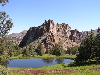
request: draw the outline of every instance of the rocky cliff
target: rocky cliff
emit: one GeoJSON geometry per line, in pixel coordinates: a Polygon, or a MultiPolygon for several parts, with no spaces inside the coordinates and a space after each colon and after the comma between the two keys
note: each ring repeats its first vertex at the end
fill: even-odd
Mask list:
{"type": "MultiPolygon", "coordinates": [[[[54,46],[56,45],[54,44],[62,43],[63,48],[66,49],[68,48],[66,47],[78,46],[78,43],[74,42],[77,41],[72,39],[75,39],[71,37],[73,37],[71,30],[71,27],[67,24],[64,23],[60,24],[56,23],[58,24],[54,24],[53,20],[47,20],[49,21],[44,20],[46,21],[41,25],[37,27],[30,27],[30,28],[27,32],[25,36],[23,38],[19,45],[21,47],[23,47],[28,44],[33,43],[34,46],[37,46],[38,43],[42,43],[43,44],[45,49],[47,50],[54,46]]],[[[79,36],[78,34],[77,36],[79,36]]]]}
{"type": "Polygon", "coordinates": [[[53,20],[47,20],[49,21],[44,20],[46,21],[41,25],[37,27],[30,27],[30,28],[27,32],[25,36],[23,38],[19,45],[21,47],[25,47],[23,46],[27,45],[31,43],[34,47],[37,47],[38,43],[42,43],[44,47],[45,50],[47,50],[53,47],[54,45],[55,47],[55,44],[61,43],[61,44],[66,51],[68,46],[69,47],[79,46],[79,45],[84,38],[85,38],[86,32],[79,32],[76,28],[75,30],[71,30],[71,27],[67,24],[64,23],[60,24],[56,23],[58,24],[54,24],[53,20]]]}

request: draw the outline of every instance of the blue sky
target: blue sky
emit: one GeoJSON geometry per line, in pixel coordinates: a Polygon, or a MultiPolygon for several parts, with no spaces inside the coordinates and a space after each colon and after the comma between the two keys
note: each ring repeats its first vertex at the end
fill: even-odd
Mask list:
{"type": "Polygon", "coordinates": [[[87,31],[93,29],[93,30],[98,28],[99,26],[100,28],[100,0],[10,0],[10,2],[5,6],[4,7],[0,6],[0,10],[4,11],[8,12],[7,13],[12,19],[14,26],[10,32],[10,34],[13,33],[18,33],[24,30],[28,30],[30,27],[34,27],[35,26],[36,27],[42,24],[44,21],[49,19],[54,20],[54,23],[65,23],[70,25],[71,27],[71,29],[78,29],[80,31],[87,31]]]}

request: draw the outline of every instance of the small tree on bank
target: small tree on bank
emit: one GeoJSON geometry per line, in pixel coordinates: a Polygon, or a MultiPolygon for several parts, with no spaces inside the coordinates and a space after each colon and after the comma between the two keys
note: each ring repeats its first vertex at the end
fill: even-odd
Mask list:
{"type": "Polygon", "coordinates": [[[36,54],[35,51],[34,47],[30,44],[24,47],[23,48],[23,53],[22,51],[23,56],[34,56],[36,54]]]}
{"type": "Polygon", "coordinates": [[[66,53],[67,54],[72,55],[76,55],[78,52],[78,47],[68,47],[66,53]]]}
{"type": "Polygon", "coordinates": [[[43,49],[43,45],[40,43],[39,42],[37,49],[35,50],[38,56],[39,55],[41,56],[46,53],[44,51],[43,49]]]}
{"type": "Polygon", "coordinates": [[[65,51],[61,45],[57,45],[57,43],[55,46],[50,49],[50,54],[58,56],[61,56],[65,54],[65,51]]]}

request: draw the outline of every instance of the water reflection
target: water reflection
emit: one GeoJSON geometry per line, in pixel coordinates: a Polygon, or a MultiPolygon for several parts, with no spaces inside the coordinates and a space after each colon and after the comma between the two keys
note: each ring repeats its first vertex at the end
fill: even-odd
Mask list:
{"type": "Polygon", "coordinates": [[[59,64],[63,63],[64,59],[56,59],[55,62],[56,60],[57,64],[59,64]]]}
{"type": "Polygon", "coordinates": [[[43,62],[48,64],[53,62],[54,61],[58,64],[60,64],[64,62],[64,59],[42,59],[43,62]]]}
{"type": "Polygon", "coordinates": [[[42,59],[43,62],[48,64],[53,62],[53,59],[42,59]]]}

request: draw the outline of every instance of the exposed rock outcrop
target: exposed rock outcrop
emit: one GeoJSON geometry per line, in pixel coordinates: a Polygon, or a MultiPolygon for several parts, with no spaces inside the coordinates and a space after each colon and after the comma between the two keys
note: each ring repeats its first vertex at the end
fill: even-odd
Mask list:
{"type": "MultiPolygon", "coordinates": [[[[70,47],[79,46],[82,41],[86,36],[87,35],[87,31],[81,32],[79,32],[76,28],[75,30],[71,30],[71,27],[67,24],[64,23],[60,24],[56,23],[58,24],[54,24],[53,20],[47,20],[49,21],[44,20],[46,21],[41,25],[37,27],[30,27],[30,28],[27,32],[25,36],[23,38],[19,45],[20,47],[24,47],[26,45],[31,44],[36,48],[38,45],[38,43],[42,43],[42,44],[44,48],[44,50],[47,50],[51,48],[56,44],[60,43],[65,50],[67,50],[67,47],[70,47]]],[[[96,37],[97,31],[98,30],[93,30],[93,31],[96,37]]],[[[90,32],[89,30],[88,32],[90,32]]]]}
{"type": "Polygon", "coordinates": [[[79,44],[78,45],[78,40],[80,40],[81,33],[80,32],[75,30],[76,31],[71,30],[71,27],[67,24],[64,23],[60,24],[56,23],[58,24],[54,24],[53,20],[47,20],[49,21],[44,20],[46,21],[41,25],[37,27],[30,27],[30,28],[27,32],[25,36],[23,38],[20,44],[18,45],[21,47],[23,47],[28,44],[32,43],[34,47],[36,47],[38,43],[42,43],[43,44],[45,49],[47,50],[54,46],[56,45],[54,44],[63,43],[60,45],[62,45],[64,49],[68,49],[66,48],[69,47],[78,46],[79,44]]]}

